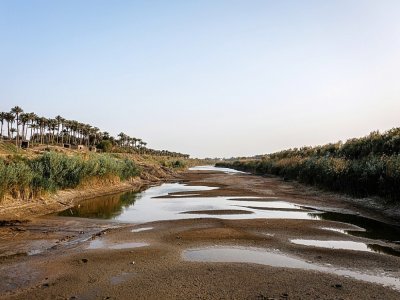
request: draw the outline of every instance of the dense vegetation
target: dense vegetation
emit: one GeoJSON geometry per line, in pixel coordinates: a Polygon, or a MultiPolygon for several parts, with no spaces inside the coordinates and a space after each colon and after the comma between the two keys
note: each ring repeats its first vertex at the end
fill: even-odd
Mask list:
{"type": "Polygon", "coordinates": [[[44,192],[53,192],[60,189],[69,188],[73,188],[87,180],[94,178],[98,179],[117,178],[125,180],[138,175],[139,171],[132,160],[120,158],[107,154],[91,154],[86,157],[77,155],[71,156],[54,152],[48,152],[31,159],[19,156],[14,156],[11,160],[0,159],[0,201],[7,194],[15,198],[29,199],[39,195],[44,192]]]}
{"type": "Polygon", "coordinates": [[[39,116],[34,113],[25,113],[21,107],[16,106],[9,112],[0,112],[0,139],[14,142],[17,147],[20,147],[23,141],[28,141],[32,144],[40,145],[41,144],[48,144],[71,147],[81,145],[83,145],[91,149],[97,148],[105,152],[122,152],[180,157],[188,158],[190,155],[164,150],[156,150],[145,147],[148,144],[139,138],[132,137],[122,132],[116,137],[111,136],[108,132],[101,132],[99,128],[73,120],[67,120],[59,115],[54,118],[47,118],[39,116]],[[3,135],[3,126],[7,131],[7,135],[3,135]]]}
{"type": "Polygon", "coordinates": [[[316,147],[307,147],[291,149],[263,156],[259,159],[243,159],[220,162],[217,165],[260,174],[272,174],[335,191],[344,192],[358,197],[373,196],[378,196],[400,202],[400,128],[395,128],[383,133],[373,132],[365,137],[351,139],[344,143],[340,142],[316,147]]]}

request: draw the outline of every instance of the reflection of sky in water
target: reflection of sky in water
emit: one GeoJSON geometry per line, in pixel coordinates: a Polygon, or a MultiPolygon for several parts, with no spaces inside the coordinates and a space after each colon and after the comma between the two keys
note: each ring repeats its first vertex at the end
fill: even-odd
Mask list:
{"type": "Polygon", "coordinates": [[[159,186],[152,187],[139,194],[130,193],[129,195],[123,194],[119,196],[125,199],[124,203],[131,203],[128,205],[123,205],[116,208],[113,206],[104,206],[104,202],[107,202],[107,197],[103,197],[99,199],[95,199],[84,202],[78,207],[64,211],[61,215],[70,215],[74,216],[112,219],[117,221],[138,223],[162,220],[184,219],[200,217],[199,218],[208,216],[203,214],[182,214],[182,212],[205,210],[246,210],[253,213],[250,215],[237,214],[223,215],[218,215],[218,218],[237,219],[260,218],[310,219],[314,218],[309,216],[307,212],[302,210],[297,206],[284,201],[273,201],[269,200],[264,202],[247,200],[252,197],[224,197],[220,196],[216,197],[189,197],[185,196],[166,198],[157,198],[168,195],[170,193],[212,190],[217,188],[202,186],[189,186],[178,183],[166,183],[159,186]],[[264,208],[270,208],[275,210],[263,210],[239,207],[237,206],[251,206],[253,205],[264,208]],[[116,209],[112,212],[98,212],[103,209],[116,209]],[[279,211],[278,208],[285,209],[293,209],[296,211],[279,211]]]}
{"type": "MultiPolygon", "coordinates": [[[[399,227],[356,215],[344,214],[336,212],[328,212],[316,211],[311,213],[297,205],[278,199],[270,198],[266,199],[254,197],[191,197],[187,194],[216,189],[216,187],[198,186],[191,186],[179,183],[166,183],[159,186],[151,187],[140,193],[131,192],[99,197],[83,202],[79,206],[62,211],[59,215],[92,218],[112,219],[116,221],[138,223],[166,220],[197,218],[248,219],[260,218],[275,219],[299,219],[336,221],[358,226],[360,229],[348,230],[324,228],[328,230],[334,230],[338,232],[375,239],[385,240],[395,242],[400,241],[400,231],[399,227]],[[213,210],[236,210],[247,210],[252,214],[226,214],[213,215],[190,213],[182,214],[183,212],[213,210]],[[172,193],[184,193],[177,197],[157,198],[161,196],[167,196],[172,193]]],[[[398,251],[390,250],[375,245],[374,251],[397,255],[398,251]]]]}
{"type": "Polygon", "coordinates": [[[384,246],[377,244],[369,244],[361,242],[348,241],[336,240],[320,240],[298,239],[293,239],[289,241],[294,244],[332,249],[340,249],[349,250],[370,252],[374,252],[382,254],[386,254],[396,256],[400,256],[400,252],[390,247],[384,246]]]}
{"type": "Polygon", "coordinates": [[[400,227],[382,222],[357,215],[338,213],[340,212],[326,212],[317,214],[313,213],[310,213],[310,216],[317,220],[323,220],[340,222],[354,225],[360,228],[353,230],[346,229],[344,230],[346,234],[373,239],[379,239],[396,243],[400,243],[400,227]]]}
{"type": "Polygon", "coordinates": [[[108,243],[103,240],[99,239],[95,239],[90,242],[87,248],[88,249],[112,249],[116,250],[123,249],[128,249],[133,248],[144,247],[149,245],[148,243],[140,242],[136,242],[116,243],[108,243]]]}
{"type": "MultiPolygon", "coordinates": [[[[142,193],[133,206],[125,208],[121,214],[114,218],[119,221],[128,222],[142,222],[201,217],[205,217],[205,215],[194,214],[180,214],[183,212],[205,210],[227,210],[238,209],[236,205],[248,205],[255,204],[251,201],[239,201],[231,200],[231,197],[193,197],[153,198],[173,192],[181,191],[177,184],[164,184],[159,187],[154,187],[142,193]]],[[[295,212],[275,211],[261,211],[256,209],[244,208],[239,209],[254,212],[250,215],[237,214],[231,215],[218,215],[218,218],[238,219],[257,218],[276,218],[299,219],[312,219],[306,212],[300,210],[295,212]]],[[[269,208],[295,208],[296,206],[283,201],[269,201],[267,202],[257,202],[257,206],[269,208]]],[[[203,187],[193,186],[186,186],[182,189],[189,190],[191,189],[198,190],[203,187]]],[[[242,197],[235,197],[236,200],[242,197]]]]}
{"type": "Polygon", "coordinates": [[[349,277],[368,282],[381,284],[386,286],[390,286],[400,291],[400,279],[382,274],[380,275],[367,274],[360,271],[356,271],[325,266],[307,262],[298,258],[295,258],[284,255],[276,251],[275,252],[265,251],[267,249],[250,247],[225,247],[211,247],[207,248],[191,249],[184,251],[182,255],[184,260],[199,262],[227,262],[250,263],[266,265],[276,267],[280,267],[301,269],[312,270],[349,277]]]}
{"type": "Polygon", "coordinates": [[[322,240],[316,240],[296,239],[292,239],[291,242],[295,244],[303,245],[308,246],[312,246],[325,248],[336,249],[343,249],[348,250],[365,251],[370,252],[372,251],[366,244],[361,242],[348,241],[344,241],[322,240]]]}
{"type": "Polygon", "coordinates": [[[247,174],[244,172],[228,168],[218,167],[213,166],[209,165],[211,166],[197,166],[189,168],[190,171],[210,171],[223,172],[227,174],[247,174]]]}

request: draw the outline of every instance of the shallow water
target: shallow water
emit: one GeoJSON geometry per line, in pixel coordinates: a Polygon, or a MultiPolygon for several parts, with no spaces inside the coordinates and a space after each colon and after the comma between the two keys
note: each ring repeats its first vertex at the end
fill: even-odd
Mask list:
{"type": "Polygon", "coordinates": [[[187,261],[200,262],[227,262],[260,264],[275,267],[294,268],[298,269],[311,270],[345,276],[364,281],[381,284],[400,290],[400,279],[382,274],[380,276],[346,269],[340,269],[316,264],[282,254],[278,251],[270,252],[264,249],[251,247],[244,248],[240,247],[219,247],[214,247],[194,249],[185,250],[182,254],[183,259],[187,261]]]}
{"type": "Polygon", "coordinates": [[[362,251],[371,252],[373,251],[369,248],[368,248],[367,244],[360,242],[348,241],[326,240],[317,240],[297,239],[293,239],[289,241],[294,244],[319,247],[333,249],[340,249],[351,250],[362,251]]]}
{"type": "Polygon", "coordinates": [[[345,233],[355,236],[364,237],[372,239],[377,239],[391,242],[400,244],[400,227],[375,220],[363,217],[358,215],[346,214],[335,212],[326,212],[322,213],[310,213],[310,216],[318,220],[326,220],[340,222],[350,224],[357,226],[361,228],[361,230],[344,230],[345,233]]]}
{"type": "MultiPolygon", "coordinates": [[[[292,219],[325,220],[336,221],[357,226],[359,229],[351,230],[331,228],[322,229],[374,239],[396,242],[400,240],[400,228],[396,226],[359,216],[334,212],[312,211],[308,208],[304,209],[300,206],[288,202],[281,198],[269,197],[199,197],[197,192],[219,189],[215,187],[201,186],[194,186],[178,183],[167,183],[159,186],[153,186],[140,193],[129,192],[95,198],[81,203],[77,206],[59,213],[62,216],[109,219],[122,222],[141,223],[164,220],[170,220],[196,218],[249,219],[261,218],[274,219],[292,219]],[[213,214],[212,211],[229,211],[229,214],[213,214]],[[211,211],[207,215],[207,210],[211,211]],[[243,211],[248,212],[243,215],[243,211]],[[239,211],[236,215],[235,210],[239,211]]],[[[398,255],[398,252],[390,248],[377,245],[373,246],[368,245],[366,250],[362,245],[362,251],[372,250],[377,252],[398,255]]],[[[224,172],[238,173],[234,170],[206,166],[193,168],[193,170],[217,170],[224,172]]]]}
{"type": "Polygon", "coordinates": [[[131,232],[136,233],[144,231],[148,231],[153,229],[153,227],[143,227],[141,228],[136,228],[131,230],[131,232]]]}
{"type": "Polygon", "coordinates": [[[87,248],[88,249],[115,249],[113,250],[126,249],[144,247],[149,245],[148,243],[140,242],[135,242],[115,243],[107,243],[104,241],[100,239],[95,239],[90,242],[87,248]]]}
{"type": "Polygon", "coordinates": [[[215,166],[210,165],[208,166],[197,166],[189,168],[190,171],[208,171],[223,172],[227,174],[246,174],[248,173],[244,172],[228,168],[219,167],[215,167],[215,166]]]}
{"type": "Polygon", "coordinates": [[[243,214],[239,211],[247,211],[251,214],[251,218],[272,218],[295,219],[314,219],[307,213],[310,211],[302,210],[299,206],[283,201],[275,201],[257,202],[257,207],[264,208],[270,208],[275,210],[261,210],[256,208],[242,207],[254,204],[249,197],[193,197],[184,196],[174,197],[174,193],[180,192],[213,190],[215,187],[199,186],[190,186],[179,183],[166,183],[159,186],[152,187],[140,193],[127,193],[118,195],[122,199],[118,205],[118,196],[114,195],[91,199],[81,203],[80,205],[62,212],[58,215],[79,217],[112,219],[116,221],[125,222],[140,223],[163,220],[170,220],[194,218],[215,217],[211,211],[209,215],[204,211],[223,210],[238,210],[238,214],[218,215],[218,218],[233,219],[245,219],[249,218],[249,214],[243,214]],[[285,211],[285,209],[293,209],[293,211],[285,211]],[[196,211],[203,211],[200,215],[196,211]]]}
{"type": "Polygon", "coordinates": [[[337,228],[325,227],[321,227],[321,229],[329,231],[338,232],[343,234],[347,234],[346,230],[337,228]]]}

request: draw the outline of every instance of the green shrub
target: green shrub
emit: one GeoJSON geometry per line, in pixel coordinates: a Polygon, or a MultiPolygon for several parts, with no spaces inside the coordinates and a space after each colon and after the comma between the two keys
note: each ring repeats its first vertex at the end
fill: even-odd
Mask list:
{"type": "Polygon", "coordinates": [[[371,155],[358,159],[350,159],[330,157],[319,157],[313,156],[307,157],[273,158],[268,158],[261,160],[248,160],[218,163],[217,166],[234,168],[235,169],[258,174],[271,174],[313,185],[335,191],[342,192],[361,197],[374,195],[389,199],[396,201],[400,201],[400,155],[383,156],[377,156],[371,155]]]}
{"type": "Polygon", "coordinates": [[[100,149],[104,152],[111,152],[113,147],[113,145],[111,141],[109,140],[103,140],[96,146],[99,150],[100,149]]]}
{"type": "Polygon", "coordinates": [[[91,154],[88,159],[77,156],[69,156],[54,152],[48,152],[32,160],[18,159],[8,162],[0,159],[0,197],[3,198],[7,193],[15,197],[20,197],[24,198],[38,194],[43,191],[48,191],[53,192],[60,189],[73,188],[79,185],[83,180],[93,178],[103,178],[109,176],[118,176],[122,181],[138,175],[139,171],[134,162],[128,159],[122,159],[106,154],[91,154]]]}

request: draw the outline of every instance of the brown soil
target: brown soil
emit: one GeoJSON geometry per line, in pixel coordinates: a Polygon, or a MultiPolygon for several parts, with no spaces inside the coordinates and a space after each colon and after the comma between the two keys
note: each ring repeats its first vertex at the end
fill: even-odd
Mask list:
{"type": "MultiPolygon", "coordinates": [[[[354,226],[328,221],[266,219],[222,220],[217,217],[157,222],[137,225],[112,223],[104,221],[57,217],[35,218],[26,223],[10,222],[0,228],[1,247],[0,272],[1,299],[185,299],[189,298],[208,299],[399,299],[400,292],[387,287],[327,273],[244,263],[189,262],[182,259],[182,251],[194,248],[212,246],[256,247],[270,251],[274,251],[321,265],[329,264],[336,268],[348,268],[376,274],[385,273],[393,277],[400,277],[400,258],[371,252],[326,249],[293,244],[288,241],[295,238],[350,240],[368,242],[369,240],[320,229],[326,227],[350,229],[354,226]],[[145,242],[148,246],[124,249],[87,249],[92,240],[102,241],[106,244],[145,242]],[[26,256],[27,251],[41,244],[44,252],[33,256],[26,256]],[[133,233],[132,228],[154,227],[150,230],[133,233]]],[[[309,189],[273,178],[265,178],[248,175],[227,175],[208,172],[189,172],[183,175],[183,180],[191,184],[217,186],[218,190],[195,192],[203,196],[254,196],[283,198],[292,202],[312,206],[324,206],[332,209],[354,211],[368,215],[369,211],[363,211],[342,198],[323,193],[312,195],[309,189]]]]}

